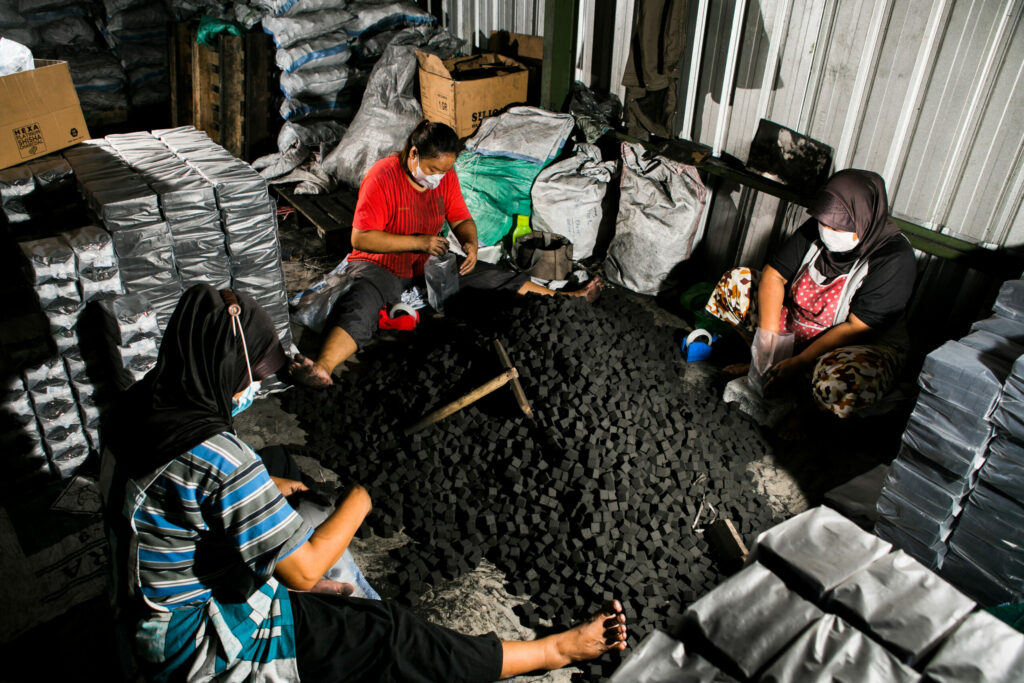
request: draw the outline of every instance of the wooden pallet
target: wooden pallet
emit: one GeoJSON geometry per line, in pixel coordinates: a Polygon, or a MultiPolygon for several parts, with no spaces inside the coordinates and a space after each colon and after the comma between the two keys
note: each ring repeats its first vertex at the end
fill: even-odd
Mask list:
{"type": "Polygon", "coordinates": [[[190,124],[203,131],[237,157],[250,161],[274,149],[276,133],[282,123],[273,109],[273,93],[277,91],[277,76],[273,63],[273,45],[269,35],[254,30],[242,36],[224,34],[218,35],[218,47],[214,49],[195,43],[197,23],[178,23],[173,26],[170,37],[171,124],[175,126],[190,124]]]}
{"type": "Polygon", "coordinates": [[[329,194],[311,195],[294,194],[292,186],[275,185],[274,188],[281,199],[310,221],[324,241],[328,251],[333,254],[343,255],[351,252],[351,235],[352,223],[357,197],[356,193],[346,188],[337,190],[329,194]]]}

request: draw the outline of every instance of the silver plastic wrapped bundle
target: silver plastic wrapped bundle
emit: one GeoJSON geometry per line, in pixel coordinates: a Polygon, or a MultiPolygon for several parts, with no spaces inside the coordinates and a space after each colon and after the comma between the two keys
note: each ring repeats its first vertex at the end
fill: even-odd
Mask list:
{"type": "Polygon", "coordinates": [[[7,482],[18,483],[36,478],[49,478],[51,472],[47,455],[43,446],[34,410],[23,381],[18,375],[5,379],[0,389],[0,417],[3,421],[3,428],[0,432],[0,457],[7,482]]]}
{"type": "Polygon", "coordinates": [[[993,307],[993,313],[997,316],[1024,323],[1024,279],[1005,281],[1001,287],[993,307]]]}
{"type": "Polygon", "coordinates": [[[986,419],[996,405],[1003,383],[1010,372],[1010,364],[998,358],[955,341],[948,341],[927,356],[918,379],[919,386],[931,394],[957,406],[978,418],[986,419]]]}
{"type": "MultiPolygon", "coordinates": [[[[96,388],[88,374],[85,361],[77,354],[72,353],[64,356],[65,367],[74,397],[78,406],[81,421],[84,429],[98,431],[100,425],[101,411],[96,388]]],[[[94,445],[90,437],[90,445],[94,445]]]]}
{"type": "Polygon", "coordinates": [[[276,209],[273,203],[263,205],[254,205],[248,208],[226,210],[222,211],[223,223],[227,238],[227,249],[232,256],[248,254],[278,244],[276,209]]]}
{"type": "Polygon", "coordinates": [[[771,665],[759,680],[768,683],[803,683],[807,681],[884,681],[888,683],[916,683],[919,678],[917,672],[899,661],[883,647],[839,617],[830,614],[824,616],[799,636],[771,665]]]}
{"type": "Polygon", "coordinates": [[[140,225],[113,232],[113,242],[124,282],[131,292],[135,285],[147,287],[163,284],[169,285],[176,281],[171,233],[167,222],[140,225]]]}
{"type": "Polygon", "coordinates": [[[979,329],[972,332],[958,341],[962,344],[971,347],[1009,363],[1013,363],[1019,356],[1024,355],[1024,343],[1014,341],[996,332],[979,329]]]}
{"type": "Polygon", "coordinates": [[[114,350],[115,368],[115,382],[120,390],[126,389],[144,376],[155,366],[158,355],[158,342],[154,339],[148,338],[138,340],[127,345],[117,345],[114,350]]]}
{"type": "Polygon", "coordinates": [[[1009,683],[1020,680],[1020,675],[1024,668],[1024,635],[986,612],[976,612],[968,617],[943,643],[924,670],[924,680],[935,683],[1009,683]]]}
{"type": "Polygon", "coordinates": [[[1024,443],[1024,354],[1014,364],[1010,375],[1005,382],[1001,396],[992,417],[992,421],[1009,435],[1024,443]]]}
{"type": "Polygon", "coordinates": [[[73,174],[72,169],[66,160],[58,154],[53,154],[28,162],[27,166],[35,179],[36,188],[45,192],[54,191],[73,182],[73,174]]]}
{"type": "Polygon", "coordinates": [[[958,525],[949,546],[963,557],[973,561],[990,573],[1003,580],[1009,589],[1024,594],[1024,505],[1005,496],[982,483],[971,494],[960,516],[958,525]]]}
{"type": "Polygon", "coordinates": [[[1001,432],[990,442],[987,460],[979,475],[980,479],[987,485],[1019,503],[1024,504],[1024,445],[1001,432]]]}
{"type": "Polygon", "coordinates": [[[895,492],[901,498],[910,502],[937,520],[944,520],[959,515],[966,492],[950,491],[930,479],[914,465],[905,459],[896,458],[883,485],[886,489],[895,492]]]}
{"type": "MultiPolygon", "coordinates": [[[[1005,582],[991,574],[972,560],[964,557],[951,547],[946,553],[940,569],[941,575],[952,583],[958,586],[979,604],[991,606],[1019,602],[1024,599],[1024,595],[1007,587],[1005,582]]],[[[976,680],[987,682],[994,679],[981,678],[976,680]]],[[[1015,681],[1020,679],[1006,678],[997,680],[1015,681]]],[[[962,679],[947,679],[951,680],[964,680],[962,679]]]]}
{"type": "Polygon", "coordinates": [[[981,331],[987,331],[998,335],[1016,344],[1024,345],[1024,321],[1016,321],[997,316],[993,316],[974,322],[970,328],[970,332],[981,331]]]}
{"type": "Polygon", "coordinates": [[[804,595],[818,600],[835,587],[891,550],[891,545],[864,531],[855,524],[830,508],[819,506],[798,515],[761,534],[752,550],[754,558],[804,595]],[[831,549],[827,555],[820,551],[825,547],[831,549]]]}
{"type": "Polygon", "coordinates": [[[125,346],[143,339],[158,339],[159,333],[156,315],[149,303],[144,297],[132,293],[98,303],[103,314],[104,330],[109,339],[116,345],[125,346]]]}
{"type": "Polygon", "coordinates": [[[752,678],[770,662],[802,631],[822,616],[820,609],[788,589],[780,579],[756,561],[688,607],[683,617],[683,630],[692,637],[705,640],[712,648],[736,664],[745,677],[752,678]]]}
{"type": "Polygon", "coordinates": [[[72,390],[62,361],[57,358],[25,372],[25,380],[46,450],[53,470],[63,478],[71,475],[88,456],[89,448],[72,390]]]}
{"type": "Polygon", "coordinates": [[[915,664],[920,661],[973,611],[976,603],[904,552],[898,550],[879,559],[835,588],[828,601],[845,619],[880,640],[906,664],[915,664]]]}
{"type": "Polygon", "coordinates": [[[78,265],[79,279],[79,287],[83,301],[87,302],[125,293],[123,287],[111,237],[106,231],[97,226],[89,226],[61,234],[71,246],[75,253],[78,265]]]}
{"type": "Polygon", "coordinates": [[[213,187],[207,182],[189,169],[189,175],[165,181],[152,182],[151,187],[159,196],[161,207],[167,219],[172,223],[180,220],[186,221],[218,213],[218,209],[213,187]]]}
{"type": "Polygon", "coordinates": [[[53,281],[73,281],[77,278],[77,274],[74,251],[68,243],[59,237],[51,237],[19,243],[21,249],[28,261],[34,284],[41,284],[53,281]]]}
{"type": "Polygon", "coordinates": [[[0,171],[0,207],[5,215],[8,222],[13,224],[28,221],[31,217],[24,205],[24,198],[35,190],[35,180],[30,170],[24,164],[0,171]]]}

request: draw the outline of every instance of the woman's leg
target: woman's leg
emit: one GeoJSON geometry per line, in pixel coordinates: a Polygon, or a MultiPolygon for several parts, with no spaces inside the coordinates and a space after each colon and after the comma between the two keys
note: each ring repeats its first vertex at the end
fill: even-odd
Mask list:
{"type": "Polygon", "coordinates": [[[535,283],[531,279],[524,282],[517,291],[517,294],[522,295],[530,293],[538,294],[548,296],[561,295],[571,297],[584,297],[589,303],[593,303],[598,297],[603,287],[603,279],[599,276],[595,276],[581,289],[569,292],[565,292],[544,287],[535,283]]]}
{"type": "Polygon", "coordinates": [[[338,299],[331,311],[333,326],[324,343],[316,360],[301,358],[291,365],[291,373],[299,382],[309,386],[324,387],[333,383],[332,374],[335,368],[351,356],[371,339],[378,327],[378,312],[386,303],[397,299],[401,293],[401,281],[387,270],[366,261],[350,264],[347,274],[355,280],[350,289],[338,299]]]}
{"type": "Polygon", "coordinates": [[[902,369],[906,356],[905,352],[887,345],[859,345],[839,348],[821,356],[816,363],[812,379],[812,396],[818,407],[842,418],[847,418],[858,411],[875,403],[891,390],[902,369]]]}
{"type": "Polygon", "coordinates": [[[575,297],[585,297],[589,302],[593,302],[598,297],[603,286],[603,280],[598,276],[594,277],[582,289],[566,292],[545,287],[534,283],[527,275],[506,270],[489,263],[478,262],[475,268],[469,273],[460,277],[460,287],[467,289],[507,290],[514,291],[519,295],[531,293],[549,296],[560,295],[575,297]]]}

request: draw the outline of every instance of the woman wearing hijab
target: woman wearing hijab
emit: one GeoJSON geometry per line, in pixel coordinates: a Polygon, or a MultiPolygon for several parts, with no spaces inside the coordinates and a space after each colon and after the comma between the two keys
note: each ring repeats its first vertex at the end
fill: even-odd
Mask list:
{"type": "Polygon", "coordinates": [[[711,314],[735,326],[746,338],[758,328],[774,334],[793,332],[796,354],[774,365],[766,375],[766,389],[810,374],[813,399],[818,407],[843,419],[876,402],[892,387],[904,363],[908,341],[902,318],[917,275],[912,247],[889,217],[885,181],[874,172],[852,169],[835,173],[814,197],[807,212],[812,217],[785,242],[761,273],[749,268],[736,268],[723,275],[705,309],[711,314]]]}
{"type": "Polygon", "coordinates": [[[308,592],[322,585],[324,573],[339,561],[372,505],[365,489],[355,484],[340,497],[334,511],[314,530],[292,508],[285,497],[306,488],[301,482],[272,477],[258,456],[233,433],[232,418],[251,403],[260,382],[283,368],[286,360],[269,317],[248,295],[197,284],[183,295],[169,323],[155,368],[121,396],[104,426],[106,447],[102,470],[115,549],[115,574],[125,582],[122,609],[134,610],[137,652],[149,680],[162,681],[262,680],[269,681],[488,681],[533,670],[555,668],[625,647],[624,617],[616,601],[582,626],[537,641],[501,643],[495,635],[465,636],[426,622],[393,604],[344,596],[335,585],[326,592],[308,592]]]}
{"type": "Polygon", "coordinates": [[[376,161],[363,178],[353,219],[352,248],[345,275],[353,284],[336,302],[331,313],[332,328],[316,360],[299,357],[290,369],[294,379],[307,386],[322,387],[331,385],[333,369],[370,341],[377,328],[380,308],[399,302],[403,291],[422,278],[427,257],[447,255],[450,241],[440,234],[446,220],[466,255],[459,263],[459,288],[553,295],[582,296],[593,302],[602,287],[600,278],[593,278],[584,289],[562,293],[533,283],[527,275],[510,272],[478,260],[477,227],[465,203],[457,175],[451,171],[462,145],[454,131],[444,124],[423,120],[413,129],[400,153],[376,161]]]}

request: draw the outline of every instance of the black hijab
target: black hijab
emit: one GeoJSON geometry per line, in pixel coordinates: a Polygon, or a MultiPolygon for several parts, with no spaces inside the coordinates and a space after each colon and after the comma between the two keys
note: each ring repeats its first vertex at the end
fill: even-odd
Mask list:
{"type": "Polygon", "coordinates": [[[833,174],[812,200],[807,212],[817,221],[835,230],[855,232],[859,238],[857,246],[848,252],[830,252],[824,246],[815,263],[815,268],[829,281],[840,275],[847,273],[857,261],[865,258],[902,232],[889,218],[887,193],[884,181],[881,176],[874,172],[855,169],[847,169],[833,174]]]}
{"type": "Polygon", "coordinates": [[[121,395],[104,424],[104,439],[124,474],[134,479],[154,471],[213,435],[232,431],[232,397],[249,384],[243,341],[232,325],[228,301],[239,306],[239,315],[254,379],[258,381],[272,375],[285,364],[284,353],[269,315],[249,296],[241,292],[219,291],[207,285],[195,285],[185,292],[175,309],[162,340],[156,365],[148,374],[121,395]]]}

